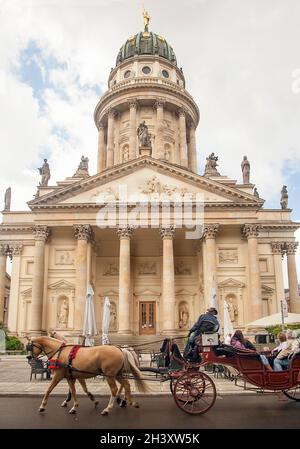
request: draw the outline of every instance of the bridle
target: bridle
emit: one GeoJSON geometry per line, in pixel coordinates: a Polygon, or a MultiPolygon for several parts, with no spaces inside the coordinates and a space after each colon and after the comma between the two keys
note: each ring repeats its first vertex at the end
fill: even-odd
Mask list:
{"type": "Polygon", "coordinates": [[[45,355],[48,359],[51,358],[56,354],[60,352],[61,352],[62,348],[66,345],[65,342],[62,343],[57,350],[55,350],[52,354],[52,351],[48,352],[45,352],[43,348],[32,341],[30,341],[26,346],[26,351],[30,353],[27,357],[28,360],[32,359],[41,360],[45,355]],[[40,350],[41,351],[40,354],[36,355],[34,353],[34,348],[36,348],[40,350]]]}

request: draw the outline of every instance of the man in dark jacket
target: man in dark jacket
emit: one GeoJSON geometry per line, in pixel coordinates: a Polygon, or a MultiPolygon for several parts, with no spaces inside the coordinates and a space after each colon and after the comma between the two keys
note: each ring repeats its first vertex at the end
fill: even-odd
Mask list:
{"type": "Polygon", "coordinates": [[[190,330],[188,337],[188,341],[185,348],[184,353],[184,357],[191,361],[198,361],[198,356],[196,347],[195,342],[196,337],[206,332],[217,332],[220,326],[218,320],[216,316],[218,313],[214,307],[210,307],[205,314],[200,315],[198,319],[195,323],[190,330]]]}

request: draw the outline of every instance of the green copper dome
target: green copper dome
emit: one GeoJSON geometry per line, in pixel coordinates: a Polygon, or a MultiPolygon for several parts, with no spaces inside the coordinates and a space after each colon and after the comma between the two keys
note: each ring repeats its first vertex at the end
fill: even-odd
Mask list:
{"type": "Polygon", "coordinates": [[[146,32],[141,32],[129,38],[126,42],[121,48],[118,54],[116,64],[117,65],[127,59],[132,57],[136,55],[158,55],[168,60],[177,67],[177,62],[175,54],[173,49],[162,36],[160,36],[152,32],[146,32]]]}

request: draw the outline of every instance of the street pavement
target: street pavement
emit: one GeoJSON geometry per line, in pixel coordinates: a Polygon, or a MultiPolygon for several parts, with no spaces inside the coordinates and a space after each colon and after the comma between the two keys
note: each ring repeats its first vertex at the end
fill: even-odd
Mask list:
{"type": "Polygon", "coordinates": [[[37,411],[41,401],[41,397],[0,397],[0,429],[7,429],[141,429],[255,429],[300,429],[300,404],[293,401],[282,402],[274,395],[261,395],[256,393],[256,395],[227,395],[218,397],[213,407],[206,414],[198,416],[191,416],[179,410],[171,396],[139,397],[140,409],[131,407],[121,408],[116,405],[109,416],[101,416],[100,411],[107,403],[108,397],[101,397],[99,406],[95,408],[87,398],[81,398],[77,415],[70,415],[67,408],[60,407],[61,397],[55,396],[50,397],[46,411],[42,414],[37,411]]]}
{"type": "MultiPolygon", "coordinates": [[[[0,356],[0,396],[5,395],[13,396],[24,395],[43,395],[49,385],[49,381],[45,380],[42,381],[40,375],[37,375],[37,379],[33,378],[30,382],[30,369],[25,356],[0,356]]],[[[249,394],[249,391],[244,390],[230,381],[221,377],[212,377],[216,385],[217,393],[221,395],[238,393],[239,394],[249,394]]],[[[105,395],[109,394],[109,388],[106,382],[101,378],[87,380],[88,389],[94,394],[99,395],[105,395]]],[[[155,381],[148,381],[152,395],[170,395],[169,381],[160,382],[158,377],[155,381]]],[[[58,394],[65,395],[69,389],[66,380],[63,380],[54,390],[52,394],[58,394]]],[[[77,390],[79,395],[85,395],[78,383],[77,390]]],[[[136,393],[135,384],[131,380],[131,386],[133,393],[136,393]]],[[[144,359],[143,364],[149,366],[149,360],[144,359]]],[[[145,372],[144,377],[148,376],[145,372]]]]}

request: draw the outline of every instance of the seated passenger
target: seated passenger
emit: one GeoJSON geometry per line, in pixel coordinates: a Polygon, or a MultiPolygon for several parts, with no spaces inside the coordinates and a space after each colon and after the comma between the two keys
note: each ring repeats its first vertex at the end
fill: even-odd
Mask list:
{"type": "Polygon", "coordinates": [[[191,361],[198,361],[198,354],[196,354],[197,350],[195,343],[196,337],[206,332],[217,332],[220,326],[218,320],[216,316],[218,313],[214,307],[210,307],[205,314],[200,315],[196,322],[189,331],[187,344],[184,350],[184,357],[191,361]]]}
{"type": "MultiPolygon", "coordinates": [[[[231,345],[236,349],[245,350],[251,352],[256,352],[254,345],[247,340],[244,336],[241,330],[236,330],[231,340],[231,345]],[[251,344],[251,349],[250,347],[251,344]]],[[[272,369],[267,358],[263,355],[259,354],[261,360],[267,370],[272,371],[272,369]]]]}
{"type": "Polygon", "coordinates": [[[299,349],[299,342],[297,341],[295,333],[294,334],[292,330],[288,330],[286,335],[282,332],[277,335],[277,337],[280,341],[280,345],[276,348],[277,352],[276,358],[274,360],[274,371],[282,371],[284,367],[289,367],[289,356],[299,349]]]}

